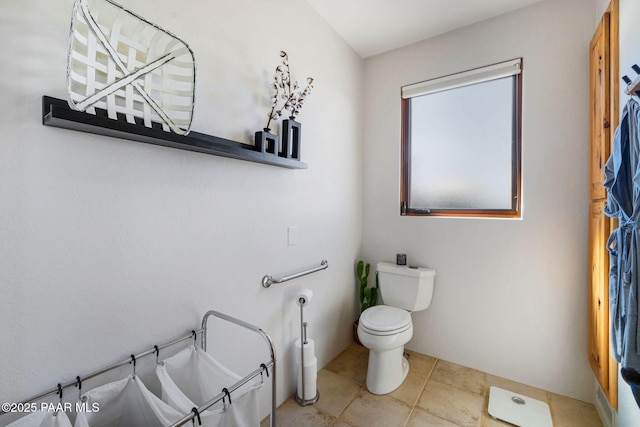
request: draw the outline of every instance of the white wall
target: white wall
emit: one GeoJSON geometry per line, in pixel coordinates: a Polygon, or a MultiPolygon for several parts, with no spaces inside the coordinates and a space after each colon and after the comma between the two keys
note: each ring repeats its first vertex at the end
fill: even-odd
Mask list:
{"type": "Polygon", "coordinates": [[[589,44],[594,28],[596,5],[594,1],[561,0],[549,1],[365,60],[365,123],[363,256],[372,262],[395,259],[395,252],[406,252],[410,263],[437,269],[436,283],[431,306],[426,311],[414,313],[414,336],[407,348],[586,401],[593,401],[593,377],[587,359],[588,156],[589,44]],[[523,215],[521,220],[469,219],[405,217],[399,216],[400,138],[400,86],[506,60],[523,56],[523,215]]]}
{"type": "MultiPolygon", "coordinates": [[[[620,77],[627,75],[633,80],[636,76],[635,72],[631,69],[631,65],[640,63],[640,29],[637,22],[640,18],[640,4],[634,0],[620,0],[620,77]]],[[[618,379],[618,415],[616,423],[617,427],[628,427],[640,425],[640,410],[635,401],[628,385],[619,374],[618,379]]],[[[629,98],[624,92],[626,85],[621,80],[620,87],[620,113],[622,113],[624,106],[629,98]]]]}
{"type": "MultiPolygon", "coordinates": [[[[306,3],[294,0],[201,0],[123,1],[119,3],[184,39],[195,52],[197,67],[196,109],[192,130],[247,142],[265,125],[268,109],[269,83],[282,49],[287,51],[297,80],[315,76],[315,89],[298,119],[303,123],[302,160],[308,163],[309,170],[286,169],[48,127],[41,125],[41,96],[65,97],[66,54],[73,1],[26,0],[4,4],[0,16],[1,90],[0,189],[0,398],[15,402],[198,327],[203,312],[214,308],[263,327],[274,339],[279,360],[279,403],[294,391],[291,347],[299,332],[299,311],[293,299],[299,289],[310,286],[316,297],[305,313],[310,335],[315,338],[319,366],[323,366],[351,342],[355,292],[352,267],[361,243],[363,62],[306,3]],[[288,273],[318,264],[326,257],[329,270],[265,290],[261,285],[263,275],[288,273]],[[287,246],[287,226],[298,226],[298,245],[287,246]]],[[[217,357],[248,364],[258,350],[266,355],[263,340],[256,336],[254,346],[232,339],[224,340],[217,357]]],[[[84,389],[99,384],[99,378],[84,389]]]]}

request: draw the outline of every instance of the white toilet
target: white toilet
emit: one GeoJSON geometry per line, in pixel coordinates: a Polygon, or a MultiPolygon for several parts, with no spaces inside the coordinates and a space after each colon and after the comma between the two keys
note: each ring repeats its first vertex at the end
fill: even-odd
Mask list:
{"type": "Polygon", "coordinates": [[[375,394],[386,394],[398,388],[407,376],[409,369],[409,363],[403,356],[405,344],[412,338],[413,330],[411,312],[423,310],[430,305],[434,284],[435,270],[421,267],[402,266],[386,262],[378,262],[377,269],[380,291],[384,305],[379,305],[368,308],[360,316],[358,328],[358,336],[362,344],[369,349],[369,358],[366,384],[369,391],[375,394]]]}

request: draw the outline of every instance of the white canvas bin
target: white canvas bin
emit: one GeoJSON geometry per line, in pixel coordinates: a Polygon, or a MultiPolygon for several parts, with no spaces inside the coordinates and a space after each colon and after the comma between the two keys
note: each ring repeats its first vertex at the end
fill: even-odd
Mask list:
{"type": "Polygon", "coordinates": [[[71,427],[72,425],[66,413],[60,412],[36,411],[17,420],[5,426],[8,427],[71,427]]]}
{"type": "Polygon", "coordinates": [[[147,389],[139,378],[130,374],[127,378],[98,387],[84,394],[82,398],[88,408],[93,408],[96,403],[99,410],[92,412],[78,412],[74,427],[153,427],[170,426],[182,418],[183,414],[166,404],[147,389]]]}
{"type": "MultiPolygon", "coordinates": [[[[242,379],[242,377],[224,367],[199,347],[191,346],[164,361],[155,369],[162,387],[162,400],[181,412],[188,413],[195,407],[199,407],[221,393],[224,388],[228,388],[242,379]]],[[[223,409],[223,402],[218,402],[209,409],[200,414],[202,425],[208,427],[247,427],[260,425],[257,393],[263,383],[256,381],[250,381],[231,393],[231,406],[227,398],[226,405],[223,409]]]]}

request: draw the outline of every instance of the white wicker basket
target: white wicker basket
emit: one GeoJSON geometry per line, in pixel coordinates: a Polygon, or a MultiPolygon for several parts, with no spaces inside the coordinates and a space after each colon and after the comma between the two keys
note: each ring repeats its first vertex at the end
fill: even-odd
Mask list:
{"type": "Polygon", "coordinates": [[[110,0],[76,0],[72,17],[67,70],[67,83],[68,101],[71,108],[93,114],[99,109],[105,110],[110,119],[123,119],[130,123],[142,123],[147,127],[154,127],[152,123],[160,123],[163,130],[185,135],[189,132],[193,116],[196,68],[193,53],[186,43],[164,30],[110,0]]]}

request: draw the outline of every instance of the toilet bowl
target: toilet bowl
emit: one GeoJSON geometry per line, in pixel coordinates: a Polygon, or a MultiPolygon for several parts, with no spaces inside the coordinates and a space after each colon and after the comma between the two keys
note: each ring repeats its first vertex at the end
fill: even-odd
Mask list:
{"type": "Polygon", "coordinates": [[[358,327],[358,337],[363,345],[370,351],[366,382],[368,390],[374,394],[386,394],[398,388],[404,381],[409,371],[409,363],[403,355],[404,351],[404,346],[413,336],[413,326],[409,312],[395,307],[381,305],[369,308],[361,315],[358,327]]]}
{"type": "Polygon", "coordinates": [[[366,382],[367,389],[374,394],[388,394],[401,385],[409,372],[409,363],[404,356],[404,346],[413,336],[412,312],[426,309],[430,304],[432,295],[435,271],[431,269],[418,267],[399,266],[390,263],[380,262],[377,267],[381,296],[385,305],[377,305],[364,310],[360,317],[357,331],[359,340],[369,351],[369,359],[366,382]]]}

